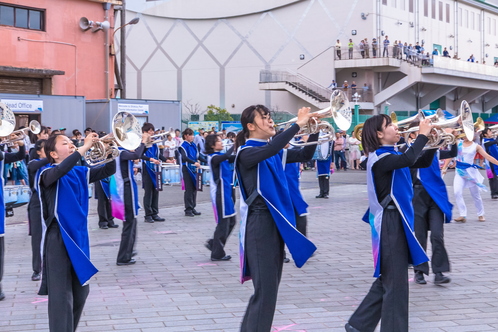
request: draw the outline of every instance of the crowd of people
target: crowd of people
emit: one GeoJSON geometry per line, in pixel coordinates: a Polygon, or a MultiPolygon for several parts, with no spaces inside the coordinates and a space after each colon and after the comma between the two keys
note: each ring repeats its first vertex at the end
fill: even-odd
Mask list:
{"type": "MultiPolygon", "coordinates": [[[[99,225],[101,229],[118,228],[113,218],[124,220],[116,264],[122,266],[135,264],[137,228],[139,205],[137,176],[140,172],[144,193],[142,204],[146,223],[166,221],[159,214],[158,197],[161,190],[161,165],[176,164],[180,169],[186,217],[198,217],[202,213],[195,208],[198,185],[197,175],[203,164],[209,167],[211,174],[211,196],[216,224],[212,237],[205,242],[212,261],[229,261],[232,257],[225,252],[224,247],[236,223],[235,186],[240,189],[240,282],[252,280],[254,289],[241,324],[241,331],[271,331],[283,264],[289,261],[284,250],[285,244],[297,267],[302,267],[317,249],[307,237],[307,205],[299,189],[299,177],[303,167],[316,167],[319,191],[317,198],[329,198],[329,180],[333,170],[366,169],[370,209],[363,219],[372,226],[373,254],[376,279],[367,295],[346,324],[346,331],[373,331],[382,318],[382,331],[408,331],[408,263],[414,264],[415,283],[426,284],[424,275],[429,275],[427,248],[429,233],[432,246],[431,266],[435,284],[450,283],[450,278],[443,274],[450,271],[449,256],[444,246],[443,224],[452,220],[452,209],[440,171],[441,160],[456,158],[455,195],[460,216],[455,221],[466,222],[467,214],[461,190],[469,188],[478,210],[478,221],[485,221],[479,189],[483,187],[482,178],[473,163],[477,152],[486,160],[493,200],[498,198],[498,149],[494,133],[487,127],[482,133],[482,146],[465,138],[447,149],[426,149],[433,127],[429,119],[411,124],[419,129],[409,132],[402,149],[394,148],[401,141],[397,128],[388,115],[376,115],[365,121],[361,140],[343,131],[336,132],[334,140],[320,140],[320,132],[300,137],[307,143],[303,148],[293,142],[300,129],[316,116],[307,108],[300,108],[296,122],[284,130],[276,131],[270,112],[264,105],[252,105],[241,113],[242,130],[238,134],[200,130],[196,136],[191,128],[166,132],[157,129],[150,122],[142,125],[142,143],[133,151],[120,149],[118,156],[101,166],[89,167],[85,162],[87,153],[105,133],[86,128],[83,134],[76,129],[68,138],[63,127],[55,132],[44,126],[34,140],[18,140],[15,148],[0,154],[5,165],[27,160],[25,184],[29,184],[32,193],[28,211],[32,247],[33,281],[41,281],[39,295],[48,295],[49,327],[51,331],[75,331],[89,293],[88,282],[97,272],[90,259],[87,223],[88,211],[89,183],[94,183],[98,202],[99,225]]],[[[4,260],[4,237],[0,236],[0,270],[4,260]]],[[[5,298],[0,284],[0,301],[5,298]]],[[[0,234],[6,232],[2,221],[0,234]]]]}

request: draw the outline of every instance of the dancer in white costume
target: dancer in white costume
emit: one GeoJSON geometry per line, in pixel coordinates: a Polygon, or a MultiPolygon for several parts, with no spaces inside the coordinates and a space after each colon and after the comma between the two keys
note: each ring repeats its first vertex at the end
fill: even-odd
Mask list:
{"type": "Polygon", "coordinates": [[[456,203],[460,217],[453,219],[458,222],[466,222],[467,210],[463,196],[463,188],[469,188],[472,197],[476,208],[479,221],[485,221],[484,212],[484,208],[479,189],[486,190],[486,188],[482,183],[484,178],[480,173],[477,165],[473,165],[474,158],[477,152],[490,162],[494,164],[498,165],[498,160],[497,160],[486,153],[482,147],[474,142],[465,139],[458,143],[458,152],[456,170],[454,180],[454,192],[456,203]]]}

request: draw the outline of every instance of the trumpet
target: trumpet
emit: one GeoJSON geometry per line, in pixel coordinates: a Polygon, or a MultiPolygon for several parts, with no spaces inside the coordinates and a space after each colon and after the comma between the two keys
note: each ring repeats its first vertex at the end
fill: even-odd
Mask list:
{"type": "MultiPolygon", "coordinates": [[[[334,139],[334,127],[328,122],[323,120],[319,120],[319,118],[326,117],[332,117],[337,126],[342,130],[348,130],[351,125],[352,114],[350,104],[344,92],[340,90],[333,90],[330,100],[330,106],[317,112],[318,118],[312,117],[309,121],[307,125],[303,126],[295,137],[313,134],[321,132],[325,134],[320,137],[319,141],[302,143],[298,142],[290,142],[291,145],[298,146],[305,146],[323,143],[334,139]]],[[[286,122],[276,124],[275,127],[283,126],[287,127],[297,121],[297,117],[296,117],[286,122]]]]}
{"type": "Polygon", "coordinates": [[[166,140],[167,136],[170,135],[173,137],[171,138],[175,138],[175,131],[170,128],[170,131],[153,135],[152,134],[149,138],[149,141],[147,145],[150,146],[153,144],[157,144],[162,142],[166,140]]]}
{"type": "Polygon", "coordinates": [[[139,122],[133,115],[127,112],[118,112],[114,117],[112,123],[112,133],[109,134],[101,138],[89,149],[85,155],[85,161],[91,166],[98,166],[110,162],[118,157],[120,153],[118,148],[119,146],[127,150],[133,150],[139,147],[141,143],[142,136],[139,122]]]}
{"type": "Polygon", "coordinates": [[[16,141],[20,141],[26,139],[24,138],[28,137],[28,132],[30,132],[34,134],[39,134],[41,131],[41,126],[39,122],[35,120],[31,120],[28,126],[28,127],[11,132],[11,134],[7,137],[2,138],[0,144],[5,144],[8,146],[13,146],[16,141]]]}

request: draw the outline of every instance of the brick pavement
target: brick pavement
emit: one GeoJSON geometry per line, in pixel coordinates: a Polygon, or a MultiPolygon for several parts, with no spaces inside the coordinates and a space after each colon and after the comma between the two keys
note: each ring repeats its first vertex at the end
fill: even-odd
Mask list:
{"type": "MultiPolygon", "coordinates": [[[[161,214],[168,219],[162,223],[146,224],[139,217],[137,265],[120,267],[115,265],[121,229],[101,230],[97,228],[97,217],[93,213],[89,218],[92,260],[100,271],[92,280],[89,297],[77,331],[237,331],[249,297],[252,293],[252,283],[239,284],[238,258],[228,262],[211,262],[203,243],[214,231],[211,208],[204,195],[197,209],[204,215],[193,218],[184,217],[181,205],[161,208],[161,214]]],[[[364,172],[350,172],[333,174],[330,200],[314,199],[317,189],[304,189],[303,193],[310,206],[309,235],[319,250],[301,270],[290,263],[285,265],[274,322],[274,331],[344,331],[343,326],[370,287],[373,273],[369,226],[360,220],[366,208],[366,187],[361,180],[335,186],[334,181],[344,183],[345,178],[364,177],[364,172]]],[[[491,200],[488,193],[482,193],[488,220],[482,224],[472,217],[476,210],[466,192],[469,214],[467,224],[446,224],[446,244],[452,265],[452,282],[445,286],[435,286],[431,275],[426,286],[414,284],[410,273],[410,331],[498,331],[498,262],[496,245],[498,238],[496,201],[491,200]]],[[[20,216],[25,212],[21,208],[16,210],[17,219],[8,220],[6,231],[6,261],[3,287],[7,297],[0,304],[0,331],[48,331],[46,296],[35,295],[39,283],[30,281],[31,271],[30,242],[27,232],[27,223],[20,216]]],[[[228,240],[227,251],[234,259],[237,255],[237,232],[228,240]]],[[[305,171],[303,181],[313,182],[313,173],[305,171]]],[[[170,194],[181,195],[180,188],[168,188],[170,194]]],[[[452,199],[452,188],[448,187],[452,199]]]]}

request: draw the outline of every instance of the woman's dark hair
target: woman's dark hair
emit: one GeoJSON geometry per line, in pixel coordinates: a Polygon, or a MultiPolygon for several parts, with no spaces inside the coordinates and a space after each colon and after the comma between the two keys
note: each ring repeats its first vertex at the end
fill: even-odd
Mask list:
{"type": "Polygon", "coordinates": [[[384,114],[378,114],[380,115],[375,115],[365,121],[362,132],[362,145],[366,153],[375,152],[381,145],[377,135],[377,131],[383,131],[384,126],[388,125],[393,122],[388,115],[384,114]]]}
{"type": "Polygon", "coordinates": [[[234,145],[235,152],[240,146],[244,145],[246,140],[249,136],[249,131],[247,127],[248,123],[254,123],[256,112],[262,115],[267,115],[271,113],[268,108],[262,105],[251,105],[244,110],[241,115],[240,121],[242,125],[243,129],[237,134],[234,145]]]}
{"type": "Polygon", "coordinates": [[[78,129],[74,129],[72,132],[73,136],[75,136],[82,135],[80,131],[78,129]]]}
{"type": "Polygon", "coordinates": [[[55,134],[57,135],[50,136],[46,141],[44,145],[44,148],[45,154],[50,164],[55,163],[55,159],[50,155],[50,152],[55,151],[55,147],[57,140],[58,136],[64,136],[61,134],[55,134]]]}
{"type": "Polygon", "coordinates": [[[236,137],[236,134],[233,132],[228,132],[227,134],[227,138],[231,139],[236,137]]]}
{"type": "Polygon", "coordinates": [[[35,143],[33,148],[36,152],[41,151],[44,147],[47,140],[45,139],[41,139],[39,140],[35,143]]]}
{"type": "Polygon", "coordinates": [[[194,131],[190,128],[186,128],[183,132],[182,135],[182,139],[186,140],[185,139],[185,137],[189,135],[194,135],[194,131]]]}
{"type": "Polygon", "coordinates": [[[486,138],[485,135],[486,134],[490,132],[492,133],[492,130],[488,127],[484,129],[481,133],[481,140],[485,138],[486,138]]]}
{"type": "Polygon", "coordinates": [[[209,155],[215,152],[214,147],[219,138],[220,137],[216,134],[210,134],[212,135],[208,135],[205,139],[205,154],[209,155]]]}
{"type": "Polygon", "coordinates": [[[142,128],[142,132],[147,132],[151,129],[155,131],[154,125],[151,123],[146,122],[146,123],[143,124],[142,128]]]}

